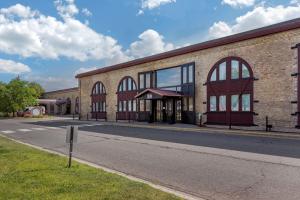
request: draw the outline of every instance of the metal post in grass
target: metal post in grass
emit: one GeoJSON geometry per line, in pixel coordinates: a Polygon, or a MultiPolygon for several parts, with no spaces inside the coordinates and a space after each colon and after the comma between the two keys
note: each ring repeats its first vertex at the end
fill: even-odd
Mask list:
{"type": "Polygon", "coordinates": [[[70,168],[72,163],[73,146],[74,145],[72,144],[77,142],[78,132],[78,126],[68,126],[67,129],[66,139],[66,143],[69,144],[69,153],[68,168],[70,168]]]}

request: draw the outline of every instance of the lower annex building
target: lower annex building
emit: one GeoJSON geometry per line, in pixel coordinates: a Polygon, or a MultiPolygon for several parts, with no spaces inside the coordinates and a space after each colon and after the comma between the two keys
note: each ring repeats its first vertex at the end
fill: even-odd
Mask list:
{"type": "Polygon", "coordinates": [[[197,44],[155,55],[83,73],[77,75],[79,86],[78,96],[79,112],[82,118],[104,119],[109,121],[122,120],[127,120],[197,124],[201,118],[201,123],[210,124],[252,126],[265,127],[267,115],[273,127],[280,126],[294,128],[300,126],[300,19],[295,19],[277,24],[197,44]]]}

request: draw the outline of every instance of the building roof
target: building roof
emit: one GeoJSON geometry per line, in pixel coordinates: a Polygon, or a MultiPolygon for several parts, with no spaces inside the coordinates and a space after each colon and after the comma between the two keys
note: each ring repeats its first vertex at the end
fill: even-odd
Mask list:
{"type": "Polygon", "coordinates": [[[166,52],[146,57],[114,65],[94,70],[76,75],[76,78],[80,78],[93,75],[107,72],[120,69],[142,64],[150,62],[168,58],[198,51],[211,48],[225,45],[255,38],[266,36],[268,35],[300,28],[300,18],[295,19],[287,21],[272,25],[240,33],[225,37],[204,42],[181,48],[166,52]]]}
{"type": "Polygon", "coordinates": [[[66,92],[77,91],[75,90],[79,91],[79,88],[77,87],[73,87],[75,88],[70,88],[58,90],[46,92],[42,94],[44,95],[46,94],[59,93],[65,93],[66,92]]]}
{"type": "Polygon", "coordinates": [[[135,98],[138,98],[142,96],[147,93],[150,93],[155,94],[162,97],[182,97],[182,95],[174,91],[165,90],[157,89],[145,89],[145,90],[136,95],[135,98]]]}

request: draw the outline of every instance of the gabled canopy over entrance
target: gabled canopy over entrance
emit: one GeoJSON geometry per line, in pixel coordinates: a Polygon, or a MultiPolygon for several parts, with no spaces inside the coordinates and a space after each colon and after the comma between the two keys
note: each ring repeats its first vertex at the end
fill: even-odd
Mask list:
{"type": "Polygon", "coordinates": [[[155,99],[172,98],[178,98],[182,97],[182,95],[174,91],[165,90],[157,89],[146,89],[135,96],[135,98],[146,99],[150,99],[148,100],[155,99]]]}

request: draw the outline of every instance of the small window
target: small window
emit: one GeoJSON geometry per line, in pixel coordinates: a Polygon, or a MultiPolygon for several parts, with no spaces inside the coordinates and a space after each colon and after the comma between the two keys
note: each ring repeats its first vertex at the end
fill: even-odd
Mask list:
{"type": "Polygon", "coordinates": [[[187,83],[187,67],[183,67],[183,84],[187,83]]]}
{"type": "Polygon", "coordinates": [[[128,102],[128,111],[131,112],[132,110],[132,101],[130,99],[128,102]]]}
{"type": "Polygon", "coordinates": [[[250,94],[243,94],[242,97],[242,111],[250,111],[250,94]]]}
{"type": "Polygon", "coordinates": [[[133,100],[133,104],[132,109],[133,112],[136,112],[136,100],[133,100]]]}
{"type": "Polygon", "coordinates": [[[150,88],[151,86],[151,73],[146,73],[146,88],[150,88]]]}
{"type": "Polygon", "coordinates": [[[122,103],[123,102],[119,101],[118,106],[118,111],[121,112],[122,112],[122,103]]]}
{"type": "Polygon", "coordinates": [[[231,98],[231,111],[239,111],[239,95],[232,95],[231,98]]]}
{"type": "Polygon", "coordinates": [[[194,74],[193,65],[190,65],[188,69],[189,69],[189,81],[187,82],[192,83],[193,83],[194,75],[193,77],[194,74]]]}
{"type": "Polygon", "coordinates": [[[151,101],[147,100],[145,101],[146,107],[146,111],[149,112],[151,107],[150,103],[151,105],[151,101]]]}
{"type": "Polygon", "coordinates": [[[139,108],[141,112],[144,112],[145,110],[145,100],[140,100],[139,103],[139,108]]]}
{"type": "Polygon", "coordinates": [[[216,81],[217,77],[216,78],[217,73],[216,75],[217,71],[216,73],[217,69],[214,69],[214,70],[211,76],[211,80],[209,81],[216,81]]]}
{"type": "Polygon", "coordinates": [[[119,87],[118,91],[121,92],[123,91],[123,85],[122,82],[119,86],[119,87]]]}
{"type": "Polygon", "coordinates": [[[132,89],[132,79],[130,77],[128,80],[128,91],[131,91],[132,89]]]}
{"type": "Polygon", "coordinates": [[[236,60],[232,60],[231,63],[231,79],[239,79],[239,62],[236,60]]]}
{"type": "Polygon", "coordinates": [[[103,105],[103,112],[106,112],[106,102],[104,100],[103,105]]]}
{"type": "Polygon", "coordinates": [[[184,97],[183,100],[183,111],[188,111],[188,97],[184,97]]]}
{"type": "Polygon", "coordinates": [[[189,107],[188,105],[189,111],[193,111],[194,106],[193,103],[193,97],[189,97],[189,107]]]}
{"type": "Polygon", "coordinates": [[[226,96],[224,95],[220,96],[219,97],[219,111],[226,111],[226,96]]]}
{"type": "Polygon", "coordinates": [[[127,104],[126,106],[127,102],[125,101],[121,102],[123,103],[122,108],[123,108],[122,111],[125,112],[127,111],[127,104]]]}
{"type": "Polygon", "coordinates": [[[219,67],[219,80],[226,80],[226,62],[224,62],[220,64],[219,67]]]}
{"type": "Polygon", "coordinates": [[[242,66],[242,78],[249,78],[250,76],[250,74],[248,69],[243,63],[242,66]]]}
{"type": "Polygon", "coordinates": [[[214,112],[215,110],[216,112],[216,96],[210,96],[210,111],[214,112]]]}
{"type": "Polygon", "coordinates": [[[127,83],[126,85],[127,81],[127,79],[124,79],[122,84],[123,86],[123,91],[124,91],[128,90],[126,88],[127,83]]]}
{"type": "Polygon", "coordinates": [[[140,74],[139,77],[139,88],[142,89],[144,88],[144,74],[140,74]]]}
{"type": "Polygon", "coordinates": [[[134,81],[132,79],[132,89],[135,90],[136,90],[136,85],[134,81]]]}

